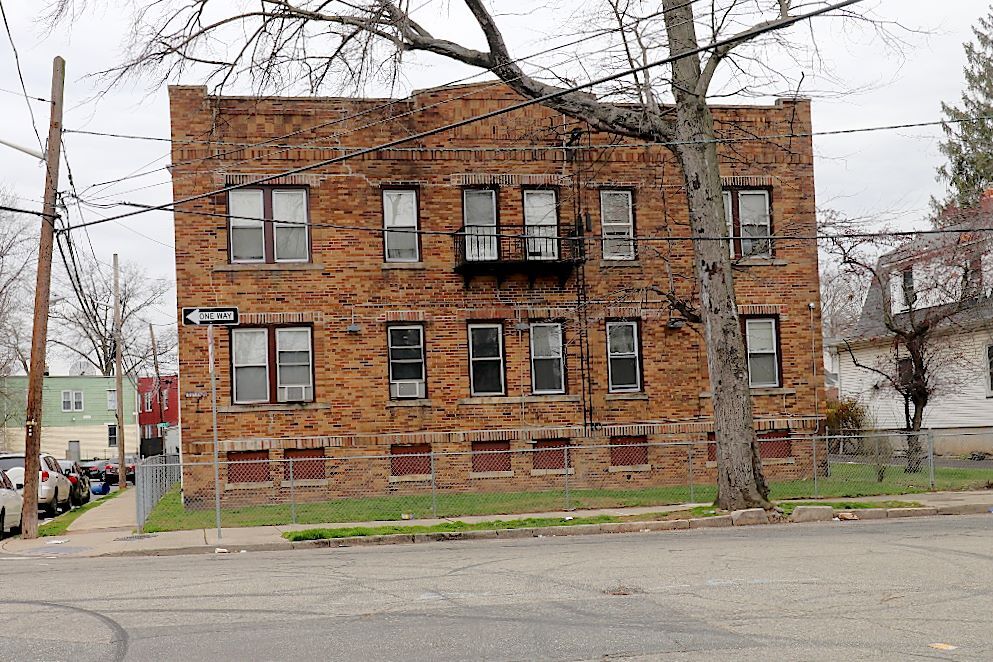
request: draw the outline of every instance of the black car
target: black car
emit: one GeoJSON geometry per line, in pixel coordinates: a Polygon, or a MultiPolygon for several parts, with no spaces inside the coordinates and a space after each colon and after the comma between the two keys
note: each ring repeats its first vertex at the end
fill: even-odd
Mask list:
{"type": "Polygon", "coordinates": [[[89,502],[91,495],[91,489],[90,479],[88,475],[76,461],[72,460],[58,460],[59,465],[72,486],[70,493],[70,499],[72,506],[76,507],[89,502]]]}
{"type": "Polygon", "coordinates": [[[107,463],[107,460],[90,460],[88,461],[82,461],[78,463],[83,472],[91,481],[104,482],[105,478],[105,470],[104,468],[107,463]]]}

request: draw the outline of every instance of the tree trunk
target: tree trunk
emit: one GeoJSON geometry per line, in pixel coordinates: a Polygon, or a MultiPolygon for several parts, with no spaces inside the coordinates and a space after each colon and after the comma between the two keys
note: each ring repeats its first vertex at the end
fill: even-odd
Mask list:
{"type": "MultiPolygon", "coordinates": [[[[730,510],[753,507],[771,508],[754,430],[744,346],[735,297],[728,246],[725,241],[701,240],[693,242],[695,271],[700,283],[701,305],[716,435],[718,484],[718,507],[730,510]]],[[[701,74],[700,61],[694,57],[680,59],[673,64],[673,91],[676,98],[676,151],[684,176],[689,212],[690,231],[693,236],[718,237],[727,235],[713,119],[704,94],[695,93],[701,74]]],[[[693,49],[697,44],[690,3],[665,2],[665,18],[671,52],[693,49]]]]}
{"type": "Polygon", "coordinates": [[[920,431],[922,426],[924,407],[922,403],[915,401],[914,404],[913,415],[907,441],[907,458],[906,473],[918,473],[922,471],[924,467],[925,452],[920,431]]]}

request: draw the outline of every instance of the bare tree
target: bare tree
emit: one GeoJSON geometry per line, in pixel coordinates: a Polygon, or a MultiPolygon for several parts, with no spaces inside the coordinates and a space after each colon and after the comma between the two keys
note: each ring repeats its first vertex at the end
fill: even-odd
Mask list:
{"type": "MultiPolygon", "coordinates": [[[[266,0],[251,4],[190,0],[154,0],[137,9],[129,59],[109,73],[111,80],[151,74],[170,80],[193,68],[221,87],[246,74],[258,88],[279,91],[303,83],[313,90],[331,86],[359,88],[368,81],[394,82],[408,53],[429,53],[492,72],[516,92],[605,133],[647,141],[671,141],[685,183],[691,235],[721,238],[726,232],[716,132],[708,97],[775,87],[781,90],[788,78],[780,64],[797,62],[801,50],[776,32],[796,22],[794,0],[735,0],[719,8],[715,2],[696,3],[686,0],[609,0],[604,12],[593,14],[606,25],[579,64],[584,74],[595,68],[619,74],[598,98],[581,91],[571,91],[569,72],[544,69],[532,76],[512,57],[500,23],[484,0],[462,0],[484,39],[485,51],[438,35],[419,20],[432,10],[414,10],[409,0],[266,0]],[[666,67],[647,66],[667,55],[682,55],[666,67]],[[720,93],[711,90],[720,70],[726,84],[720,93]]],[[[743,340],[737,314],[731,261],[723,241],[694,241],[694,275],[699,284],[699,312],[706,344],[717,444],[718,504],[729,509],[770,505],[754,429],[743,340]]],[[[853,3],[816,0],[803,4],[804,10],[816,14],[853,3]]],[[[80,0],[56,0],[51,9],[55,19],[72,14],[80,0]]],[[[558,8],[576,14],[573,2],[558,8]]]]}
{"type": "Polygon", "coordinates": [[[920,435],[926,407],[941,393],[953,391],[978,370],[974,359],[956,339],[956,335],[987,328],[993,317],[993,270],[988,267],[993,259],[993,242],[988,231],[993,225],[988,217],[949,227],[947,234],[925,236],[897,246],[894,239],[860,236],[858,229],[840,233],[831,240],[830,251],[840,259],[841,274],[870,283],[861,318],[854,333],[860,338],[884,339],[889,348],[887,355],[871,360],[858,358],[850,341],[845,342],[846,350],[856,366],[879,377],[879,385],[896,393],[903,399],[905,424],[908,433],[907,471],[921,471],[924,455],[920,435]],[[877,258],[883,245],[893,249],[877,258]]]}
{"type": "MultiPolygon", "coordinates": [[[[113,375],[115,354],[112,273],[92,257],[87,258],[73,250],[69,252],[66,246],[60,246],[60,251],[65,260],[55,275],[57,286],[64,294],[51,308],[52,330],[50,342],[74,367],[74,372],[82,373],[88,365],[100,375],[113,375]]],[[[153,349],[146,330],[152,310],[163,304],[170,285],[167,280],[151,278],[137,265],[125,262],[121,268],[121,301],[125,374],[151,373],[153,349]]],[[[158,343],[159,361],[167,365],[175,363],[176,335],[174,330],[163,334],[158,343]]]]}
{"type": "MultiPolygon", "coordinates": [[[[28,219],[24,215],[0,210],[0,374],[5,376],[18,372],[26,372],[29,359],[30,343],[30,320],[25,317],[24,310],[30,310],[29,295],[30,282],[33,275],[35,237],[28,219]]],[[[16,207],[16,199],[9,193],[0,187],[0,204],[9,207],[16,207]]]]}

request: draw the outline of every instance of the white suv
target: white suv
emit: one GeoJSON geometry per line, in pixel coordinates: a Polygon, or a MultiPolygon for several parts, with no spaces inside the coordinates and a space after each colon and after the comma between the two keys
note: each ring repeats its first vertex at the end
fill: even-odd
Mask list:
{"type": "MultiPolygon", "coordinates": [[[[71,483],[63,473],[57,461],[51,454],[41,453],[40,460],[38,499],[39,507],[45,511],[46,515],[53,516],[57,514],[59,509],[66,511],[71,510],[71,483]]],[[[24,480],[24,454],[2,454],[0,458],[0,471],[5,471],[18,490],[23,490],[24,480]]]]}
{"type": "Polygon", "coordinates": [[[4,471],[0,470],[0,539],[2,539],[6,531],[12,531],[21,526],[22,496],[15,488],[13,483],[9,478],[4,471]]]}

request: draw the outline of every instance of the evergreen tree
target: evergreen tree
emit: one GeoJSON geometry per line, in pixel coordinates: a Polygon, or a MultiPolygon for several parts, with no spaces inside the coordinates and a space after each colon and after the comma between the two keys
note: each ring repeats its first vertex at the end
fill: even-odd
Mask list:
{"type": "Polygon", "coordinates": [[[942,214],[951,222],[957,217],[956,211],[977,207],[983,198],[983,193],[993,187],[993,101],[993,6],[990,15],[980,18],[972,28],[975,39],[965,44],[966,64],[964,68],[966,86],[959,106],[942,103],[942,112],[945,118],[943,129],[946,137],[939,148],[948,162],[937,169],[938,179],[948,184],[949,190],[945,200],[932,200],[940,224],[942,214]]]}

